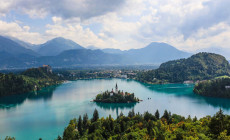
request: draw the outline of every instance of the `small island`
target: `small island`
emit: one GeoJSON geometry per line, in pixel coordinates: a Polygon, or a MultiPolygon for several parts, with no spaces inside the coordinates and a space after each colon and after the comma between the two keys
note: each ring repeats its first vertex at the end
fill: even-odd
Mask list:
{"type": "Polygon", "coordinates": [[[114,92],[113,88],[111,91],[108,91],[108,90],[104,92],[97,95],[96,97],[97,98],[92,101],[97,102],[112,103],[130,103],[142,101],[140,100],[139,99],[135,97],[134,93],[123,92],[123,91],[118,90],[118,87],[116,83],[115,90],[114,92]]]}

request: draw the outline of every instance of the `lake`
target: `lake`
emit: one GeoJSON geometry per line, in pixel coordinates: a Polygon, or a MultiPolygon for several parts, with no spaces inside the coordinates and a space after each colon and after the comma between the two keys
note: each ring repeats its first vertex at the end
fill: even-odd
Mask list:
{"type": "Polygon", "coordinates": [[[144,84],[133,80],[119,79],[93,79],[91,80],[82,80],[72,81],[56,86],[49,87],[37,92],[14,96],[2,97],[0,99],[0,139],[4,139],[7,136],[14,136],[18,140],[37,140],[41,138],[44,140],[56,139],[58,135],[62,135],[63,130],[68,124],[70,119],[87,113],[91,119],[95,107],[99,112],[100,117],[106,117],[110,114],[115,118],[121,111],[126,115],[134,108],[135,112],[143,113],[147,111],[155,114],[157,108],[162,116],[165,108],[173,113],[186,116],[191,115],[191,117],[197,116],[198,118],[214,114],[221,108],[223,109],[225,114],[230,114],[230,100],[217,98],[204,97],[194,94],[192,90],[194,85],[178,84],[154,85],[144,84]],[[114,104],[89,102],[100,92],[114,88],[117,82],[119,90],[135,93],[135,96],[144,101],[138,103],[114,104]]]}

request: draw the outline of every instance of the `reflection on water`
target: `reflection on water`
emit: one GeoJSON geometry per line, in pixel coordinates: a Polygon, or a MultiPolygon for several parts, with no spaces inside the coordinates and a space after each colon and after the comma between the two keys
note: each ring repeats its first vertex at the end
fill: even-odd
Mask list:
{"type": "Polygon", "coordinates": [[[95,102],[96,105],[103,109],[108,110],[112,109],[113,110],[117,109],[118,108],[123,109],[127,108],[125,109],[130,109],[134,107],[137,103],[107,103],[95,102]]]}
{"type": "Polygon", "coordinates": [[[109,103],[95,102],[96,105],[105,110],[112,110],[112,111],[116,110],[116,114],[118,117],[119,113],[118,115],[119,109],[123,110],[124,109],[130,109],[134,107],[137,103],[109,103]]]}
{"type": "Polygon", "coordinates": [[[157,93],[162,94],[172,94],[175,96],[179,98],[180,97],[184,98],[185,97],[190,99],[191,100],[192,100],[198,104],[208,104],[212,106],[221,108],[225,109],[230,110],[230,99],[219,98],[211,97],[206,97],[199,95],[196,94],[192,92],[194,87],[194,84],[173,84],[155,85],[150,85],[142,83],[144,85],[151,90],[157,93]]]}
{"type": "Polygon", "coordinates": [[[217,99],[217,98],[210,97],[206,97],[205,99],[204,97],[204,101],[209,104],[216,107],[222,108],[228,110],[230,110],[230,99],[228,99],[218,98],[218,102],[217,99]]]}
{"type": "Polygon", "coordinates": [[[16,95],[5,96],[0,98],[0,109],[9,109],[13,107],[15,107],[24,103],[24,101],[29,100],[41,100],[39,99],[47,100],[51,100],[53,95],[53,91],[55,90],[57,86],[52,86],[44,88],[42,90],[38,91],[16,95]]]}
{"type": "Polygon", "coordinates": [[[145,87],[149,88],[149,89],[158,93],[176,94],[177,95],[185,95],[187,93],[191,93],[192,90],[194,86],[194,84],[167,84],[155,85],[151,85],[142,83],[145,87]]]}

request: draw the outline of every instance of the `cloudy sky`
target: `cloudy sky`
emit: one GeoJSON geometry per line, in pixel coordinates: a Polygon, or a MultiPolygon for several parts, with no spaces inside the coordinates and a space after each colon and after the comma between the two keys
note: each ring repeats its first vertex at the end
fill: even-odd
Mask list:
{"type": "Polygon", "coordinates": [[[141,48],[152,42],[164,42],[172,45],[179,49],[191,52],[201,49],[208,48],[226,48],[230,49],[230,0],[113,0],[27,0],[0,0],[0,35],[5,35],[15,37],[21,40],[36,44],[43,43],[48,40],[60,36],[72,40],[85,47],[90,46],[95,46],[101,48],[118,48],[124,50],[132,48],[141,48]]]}

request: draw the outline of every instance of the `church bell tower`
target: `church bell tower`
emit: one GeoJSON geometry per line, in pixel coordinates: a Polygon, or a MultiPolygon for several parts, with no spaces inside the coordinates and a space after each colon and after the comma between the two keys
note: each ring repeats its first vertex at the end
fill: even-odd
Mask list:
{"type": "Polygon", "coordinates": [[[116,95],[118,92],[118,87],[116,82],[115,91],[116,95]]]}

